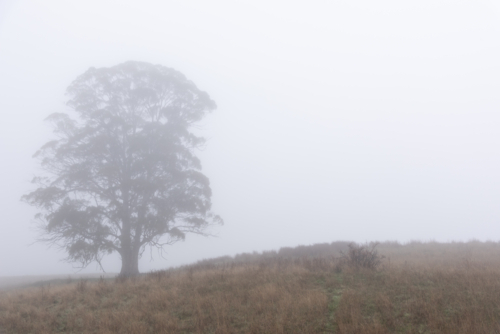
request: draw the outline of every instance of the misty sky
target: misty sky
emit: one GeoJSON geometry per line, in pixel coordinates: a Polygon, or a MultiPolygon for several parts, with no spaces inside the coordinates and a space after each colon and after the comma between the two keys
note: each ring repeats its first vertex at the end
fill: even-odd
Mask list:
{"type": "MultiPolygon", "coordinates": [[[[29,180],[40,170],[32,154],[51,137],[51,127],[43,120],[53,112],[65,112],[65,90],[72,81],[90,67],[109,67],[132,59],[160,64],[180,71],[215,100],[219,108],[201,123],[200,130],[209,140],[199,155],[213,189],[213,210],[224,218],[225,225],[213,231],[218,238],[187,237],[186,241],[167,248],[166,261],[146,251],[140,265],[141,272],[191,262],[204,258],[338,240],[368,241],[409,240],[465,241],[471,239],[500,240],[500,2],[481,0],[436,0],[402,1],[397,0],[293,1],[212,1],[0,0],[0,209],[0,276],[74,273],[73,265],[58,261],[66,255],[42,244],[30,245],[37,237],[32,218],[36,210],[19,201],[22,195],[34,189],[29,180]]],[[[120,262],[116,255],[103,262],[107,271],[120,271],[120,262]]],[[[85,272],[98,271],[93,264],[85,272]]]]}

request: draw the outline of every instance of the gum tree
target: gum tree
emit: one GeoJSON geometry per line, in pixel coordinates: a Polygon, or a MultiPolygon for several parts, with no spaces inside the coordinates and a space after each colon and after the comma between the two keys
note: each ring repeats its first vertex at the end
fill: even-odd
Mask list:
{"type": "Polygon", "coordinates": [[[121,276],[138,275],[138,260],[147,246],[161,249],[165,246],[184,239],[187,233],[206,234],[207,227],[213,224],[222,224],[222,219],[211,212],[211,191],[208,178],[201,173],[201,165],[193,150],[205,141],[191,132],[193,125],[216,107],[214,101],[178,71],[158,65],[132,61],[108,68],[91,68],[73,82],[67,89],[68,103],[72,113],[55,113],[47,119],[53,123],[56,139],[45,144],[34,156],[40,159],[43,175],[34,178],[37,189],[22,198],[40,210],[36,217],[40,223],[41,240],[62,248],[68,253],[67,260],[80,263],[84,267],[94,261],[101,264],[101,259],[107,254],[118,252],[122,260],[121,276]]]}

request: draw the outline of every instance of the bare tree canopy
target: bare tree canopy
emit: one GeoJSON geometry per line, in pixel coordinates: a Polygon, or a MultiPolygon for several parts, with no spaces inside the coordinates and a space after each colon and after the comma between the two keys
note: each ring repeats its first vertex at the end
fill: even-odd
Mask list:
{"type": "Polygon", "coordinates": [[[68,89],[68,104],[75,112],[74,117],[63,113],[52,114],[48,119],[54,124],[56,139],[45,144],[36,154],[45,173],[32,181],[39,188],[22,197],[24,201],[39,208],[38,218],[41,224],[42,240],[65,249],[68,255],[67,260],[78,262],[85,266],[94,261],[100,262],[103,256],[116,251],[121,255],[122,263],[121,275],[128,276],[138,274],[138,261],[146,246],[161,248],[185,238],[186,232],[204,234],[209,225],[222,223],[221,218],[211,212],[211,191],[208,178],[202,174],[200,162],[193,150],[203,143],[204,139],[190,132],[192,125],[216,108],[215,102],[178,71],[158,65],[131,61],[109,68],[91,68],[73,82],[68,89]]]}

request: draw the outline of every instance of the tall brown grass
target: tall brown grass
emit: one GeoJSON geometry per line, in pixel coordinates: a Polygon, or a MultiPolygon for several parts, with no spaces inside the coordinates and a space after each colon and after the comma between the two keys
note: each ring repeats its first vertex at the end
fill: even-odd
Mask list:
{"type": "Polygon", "coordinates": [[[475,242],[442,244],[413,242],[408,244],[382,243],[377,248],[382,262],[373,268],[352,264],[344,255],[349,254],[349,243],[336,243],[283,249],[277,252],[258,253],[202,261],[196,264],[173,270],[154,272],[134,279],[122,280],[78,281],[59,286],[43,286],[0,293],[0,327],[10,333],[454,333],[500,333],[500,244],[475,242]]]}

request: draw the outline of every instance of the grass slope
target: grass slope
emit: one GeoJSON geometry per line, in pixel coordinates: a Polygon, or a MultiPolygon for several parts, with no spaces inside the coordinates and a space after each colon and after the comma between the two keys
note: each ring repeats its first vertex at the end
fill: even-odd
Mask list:
{"type": "Polygon", "coordinates": [[[339,251],[347,251],[347,243],[335,243],[282,249],[278,252],[254,253],[203,261],[196,264],[173,270],[155,272],[130,280],[101,280],[97,282],[80,281],[58,286],[46,286],[0,292],[0,326],[8,333],[454,333],[500,333],[500,243],[440,243],[383,243],[378,246],[379,253],[385,257],[376,270],[353,265],[349,258],[339,259],[339,251]]]}

